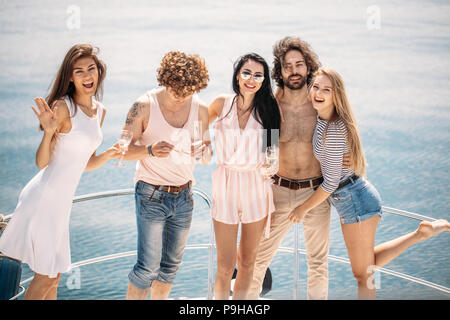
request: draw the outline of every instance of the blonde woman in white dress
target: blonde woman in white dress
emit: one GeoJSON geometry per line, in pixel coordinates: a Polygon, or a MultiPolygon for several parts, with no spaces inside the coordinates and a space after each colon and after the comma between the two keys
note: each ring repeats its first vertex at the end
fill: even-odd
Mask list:
{"type": "Polygon", "coordinates": [[[69,228],[69,222],[73,196],[83,172],[97,169],[111,159],[121,157],[118,148],[112,147],[97,156],[96,151],[103,139],[101,127],[106,111],[103,105],[92,97],[100,98],[102,91],[102,82],[105,76],[106,67],[102,61],[97,58],[96,51],[91,45],[82,44],[74,46],[68,51],[58,72],[51,91],[47,99],[35,98],[36,106],[32,108],[38,119],[44,133],[36,154],[36,164],[41,170],[21,191],[16,209],[10,222],[0,238],[0,251],[5,255],[26,262],[35,275],[25,294],[24,299],[56,299],[60,274],[69,271],[71,266],[69,228]]]}

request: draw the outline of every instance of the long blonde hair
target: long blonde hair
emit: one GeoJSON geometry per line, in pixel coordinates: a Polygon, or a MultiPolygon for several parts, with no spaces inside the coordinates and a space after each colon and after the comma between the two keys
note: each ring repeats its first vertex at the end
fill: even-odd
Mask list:
{"type": "Polygon", "coordinates": [[[355,117],[353,113],[345,91],[344,81],[340,75],[335,70],[327,68],[319,68],[314,74],[314,78],[320,75],[326,75],[332,84],[332,96],[336,114],[337,114],[337,118],[331,121],[335,121],[341,118],[347,130],[347,141],[351,157],[350,162],[350,166],[357,175],[365,176],[366,162],[364,153],[357,126],[355,117]]]}

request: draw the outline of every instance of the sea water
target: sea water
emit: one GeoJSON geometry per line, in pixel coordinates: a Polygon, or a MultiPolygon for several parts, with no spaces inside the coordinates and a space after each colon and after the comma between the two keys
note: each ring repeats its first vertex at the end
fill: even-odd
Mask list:
{"type": "MultiPolygon", "coordinates": [[[[237,1],[76,1],[0,1],[0,212],[8,214],[14,210],[20,191],[37,172],[35,153],[42,135],[38,130],[38,122],[30,107],[37,96],[45,97],[66,52],[73,44],[88,42],[100,48],[100,56],[107,64],[103,103],[108,108],[103,127],[104,140],[98,152],[102,152],[118,140],[128,110],[137,98],[157,85],[156,72],[162,57],[167,51],[176,50],[199,54],[206,59],[210,75],[209,86],[198,95],[208,105],[218,94],[231,93],[232,62],[246,52],[258,52],[272,65],[272,44],[288,35],[299,36],[310,43],[321,59],[322,64],[338,70],[344,78],[349,98],[357,118],[368,165],[368,177],[381,193],[385,205],[437,218],[450,218],[449,190],[450,80],[450,4],[444,1],[300,1],[296,0],[247,2],[237,1]]],[[[72,262],[136,249],[136,230],[133,199],[131,195],[74,204],[70,224],[72,262]]],[[[78,268],[62,277],[59,288],[59,299],[124,299],[130,270],[137,259],[133,256],[78,268]]],[[[450,235],[442,234],[409,249],[385,267],[449,287],[450,235]]],[[[208,250],[191,249],[186,251],[171,297],[206,297],[208,250]]],[[[76,195],[119,189],[133,188],[134,163],[126,162],[126,168],[117,168],[112,161],[100,169],[83,174],[76,195]]],[[[449,299],[446,294],[384,274],[377,274],[376,279],[378,299],[449,299]]],[[[276,299],[292,299],[293,254],[280,252],[272,262],[273,287],[266,297],[276,299]]],[[[356,299],[356,287],[349,264],[329,261],[330,299],[356,299]]],[[[188,244],[209,243],[211,227],[208,206],[196,196],[194,216],[188,244]]],[[[414,230],[419,222],[385,214],[377,231],[376,244],[414,230]]],[[[337,215],[333,210],[330,237],[330,254],[347,257],[337,215]]],[[[214,162],[206,166],[197,165],[195,170],[196,186],[210,195],[214,162]]],[[[306,260],[300,255],[298,298],[306,298],[306,260]]],[[[283,242],[282,247],[294,247],[292,229],[283,242]]],[[[304,237],[300,226],[299,248],[304,248],[304,237]]],[[[33,275],[25,265],[23,279],[33,275]]]]}

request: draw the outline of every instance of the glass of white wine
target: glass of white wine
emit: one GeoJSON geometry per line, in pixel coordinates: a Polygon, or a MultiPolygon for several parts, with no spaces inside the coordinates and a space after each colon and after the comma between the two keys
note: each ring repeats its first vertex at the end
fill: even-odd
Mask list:
{"type": "Polygon", "coordinates": [[[277,146],[273,145],[266,148],[265,154],[264,157],[264,161],[261,167],[261,173],[264,175],[271,176],[278,172],[279,162],[279,149],[277,146]]]}
{"type": "Polygon", "coordinates": [[[131,131],[126,130],[122,130],[121,136],[118,142],[120,150],[122,151],[122,153],[121,157],[118,162],[115,163],[116,166],[121,167],[125,167],[125,164],[122,163],[122,160],[125,154],[132,139],[133,135],[131,131]]]}
{"type": "Polygon", "coordinates": [[[192,144],[192,148],[195,158],[196,161],[199,161],[201,158],[201,154],[199,150],[202,146],[203,143],[202,138],[202,122],[200,121],[196,121],[195,120],[194,125],[193,135],[191,140],[192,144]]]}

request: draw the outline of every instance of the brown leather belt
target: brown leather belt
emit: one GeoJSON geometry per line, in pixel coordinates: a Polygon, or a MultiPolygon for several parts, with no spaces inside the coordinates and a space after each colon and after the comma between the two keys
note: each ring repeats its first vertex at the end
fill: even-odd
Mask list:
{"type": "Polygon", "coordinates": [[[191,187],[192,183],[192,181],[188,181],[187,183],[179,186],[173,186],[157,185],[149,184],[152,186],[157,190],[165,191],[166,192],[170,193],[177,194],[186,189],[191,187]]]}
{"type": "Polygon", "coordinates": [[[273,179],[275,184],[284,187],[294,190],[297,190],[303,188],[313,188],[320,185],[323,181],[323,177],[313,178],[315,179],[299,180],[291,180],[283,178],[277,175],[275,175],[271,178],[273,179]]]}

